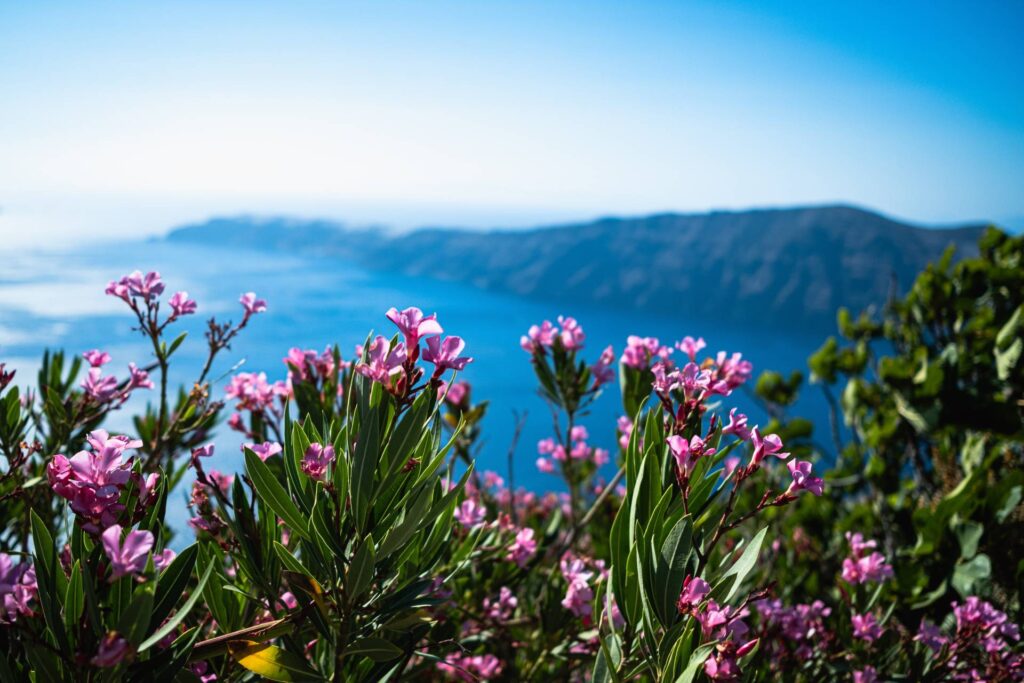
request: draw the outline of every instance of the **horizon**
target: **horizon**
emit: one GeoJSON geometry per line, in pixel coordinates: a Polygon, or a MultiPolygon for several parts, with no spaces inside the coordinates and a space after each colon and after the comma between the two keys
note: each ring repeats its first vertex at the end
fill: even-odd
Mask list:
{"type": "Polygon", "coordinates": [[[918,225],[993,221],[1013,229],[1024,225],[1024,97],[1024,48],[1015,36],[1024,7],[1010,2],[983,6],[867,3],[853,8],[798,2],[780,4],[686,2],[491,5],[487,10],[462,1],[420,5],[398,1],[358,7],[306,1],[289,4],[116,3],[0,6],[0,41],[6,46],[0,80],[8,101],[0,114],[0,229],[6,248],[152,235],[205,216],[245,213],[306,216],[398,226],[516,227],[606,216],[839,203],[864,206],[918,225]]]}

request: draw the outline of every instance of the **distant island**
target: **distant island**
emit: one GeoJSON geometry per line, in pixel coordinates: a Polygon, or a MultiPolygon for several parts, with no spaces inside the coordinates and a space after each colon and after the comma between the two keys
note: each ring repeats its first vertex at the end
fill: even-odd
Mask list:
{"type": "Polygon", "coordinates": [[[474,287],[555,302],[569,309],[575,303],[644,310],[692,319],[708,315],[725,322],[762,325],[773,330],[796,324],[810,331],[830,332],[839,306],[859,310],[883,304],[893,292],[904,291],[919,271],[952,244],[959,256],[975,255],[982,224],[938,228],[910,225],[854,206],[829,206],[681,214],[671,213],[629,218],[604,218],[588,222],[512,230],[481,230],[426,228],[395,236],[379,230],[353,229],[332,221],[245,217],[219,218],[171,230],[166,240],[306,253],[315,257],[351,260],[366,268],[465,283],[474,287]]]}

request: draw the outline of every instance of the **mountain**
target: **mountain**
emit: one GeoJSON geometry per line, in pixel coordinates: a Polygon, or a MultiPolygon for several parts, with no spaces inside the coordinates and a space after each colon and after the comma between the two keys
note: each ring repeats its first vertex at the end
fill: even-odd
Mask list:
{"type": "Polygon", "coordinates": [[[651,310],[688,319],[711,316],[724,321],[777,328],[792,325],[830,331],[839,305],[857,310],[884,303],[894,287],[903,292],[924,265],[938,258],[950,243],[960,256],[974,255],[982,224],[940,229],[909,225],[850,205],[687,214],[663,214],[632,218],[605,218],[590,222],[519,230],[422,229],[396,236],[373,230],[351,230],[338,223],[281,219],[221,218],[171,231],[167,239],[177,242],[199,241],[271,249],[290,249],[354,260],[369,268],[466,283],[476,287],[555,302],[567,306],[576,303],[651,310]]]}

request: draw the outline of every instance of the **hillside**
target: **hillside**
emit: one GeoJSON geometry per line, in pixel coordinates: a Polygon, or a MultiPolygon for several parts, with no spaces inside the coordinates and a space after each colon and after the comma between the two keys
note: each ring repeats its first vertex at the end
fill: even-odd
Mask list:
{"type": "Polygon", "coordinates": [[[982,226],[935,229],[909,225],[854,207],[831,206],[696,214],[665,214],[634,218],[610,218],[584,223],[521,230],[477,231],[453,229],[423,229],[395,237],[372,231],[349,231],[339,224],[278,219],[219,219],[174,230],[167,238],[174,241],[202,241],[272,249],[289,248],[353,259],[370,268],[463,282],[472,286],[571,305],[576,302],[660,311],[669,315],[714,316],[728,321],[777,326],[796,325],[829,330],[838,305],[858,309],[885,302],[894,284],[902,291],[925,264],[937,258],[950,243],[963,255],[976,253],[975,243],[982,226]]]}

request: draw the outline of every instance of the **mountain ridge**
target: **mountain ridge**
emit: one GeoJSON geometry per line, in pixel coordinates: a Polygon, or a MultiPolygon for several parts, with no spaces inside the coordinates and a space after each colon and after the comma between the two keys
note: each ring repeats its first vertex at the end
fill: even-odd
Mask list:
{"type": "Polygon", "coordinates": [[[925,264],[938,258],[949,243],[955,246],[959,257],[975,254],[982,224],[935,228],[919,227],[847,204],[682,214],[668,212],[636,217],[603,217],[591,221],[518,229],[475,230],[434,227],[393,235],[378,229],[350,228],[334,221],[247,217],[219,218],[173,230],[166,238],[173,242],[201,242],[269,249],[293,249],[322,256],[349,259],[373,269],[464,283],[476,287],[569,305],[576,303],[658,311],[690,318],[712,315],[731,322],[779,327],[796,324],[824,331],[832,328],[836,308],[843,306],[858,310],[883,304],[894,287],[903,292],[925,264]]]}

